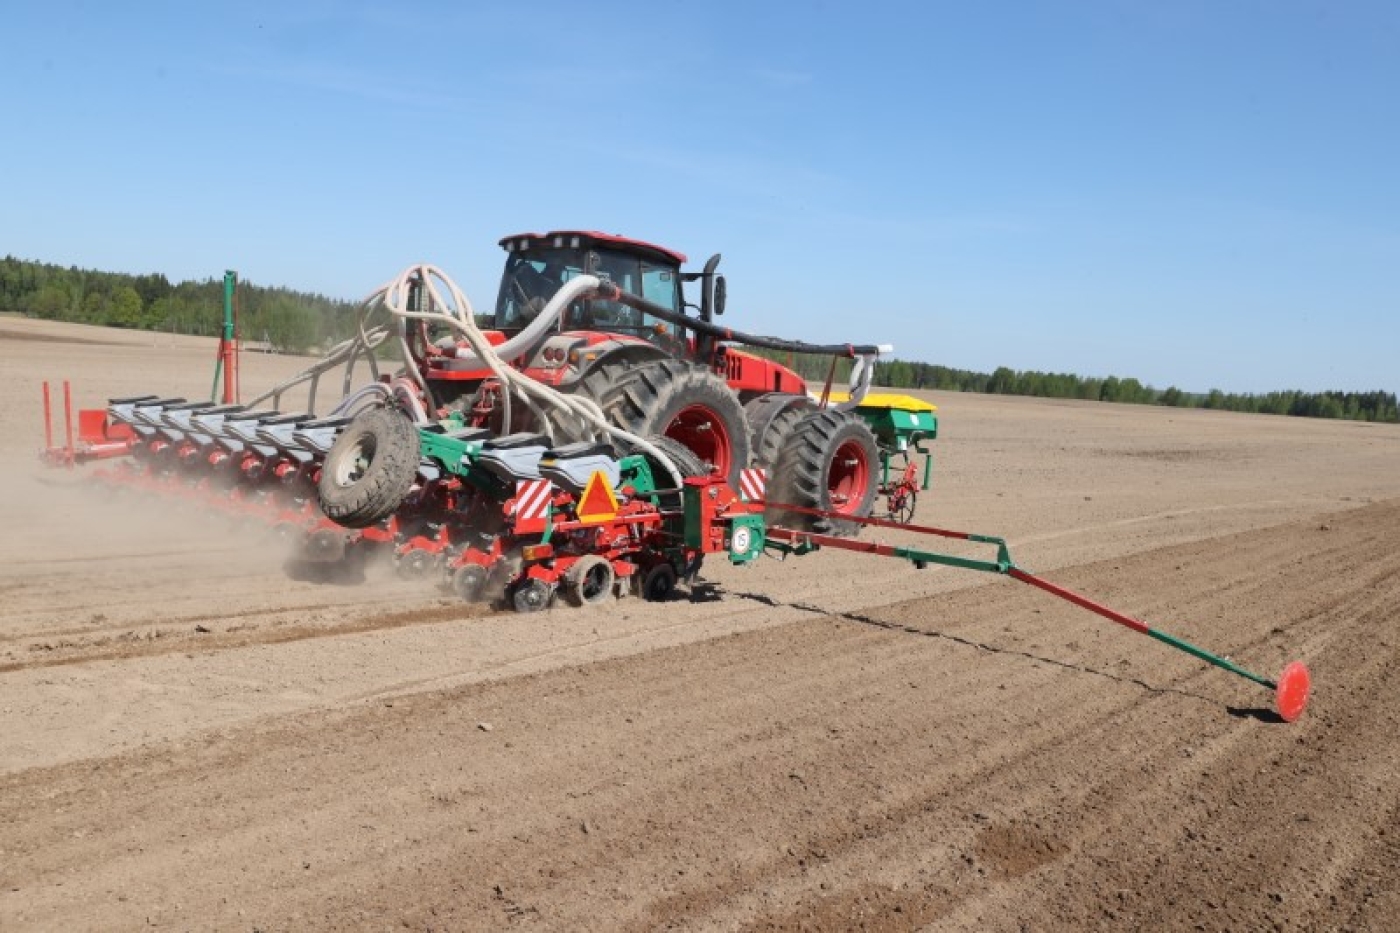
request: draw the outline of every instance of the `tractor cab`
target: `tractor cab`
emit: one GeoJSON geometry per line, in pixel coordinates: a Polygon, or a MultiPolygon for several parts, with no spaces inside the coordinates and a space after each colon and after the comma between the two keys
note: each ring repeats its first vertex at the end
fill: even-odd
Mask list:
{"type": "MultiPolygon", "coordinates": [[[[684,255],[654,245],[596,232],[566,231],[543,234],[522,234],[504,238],[499,242],[508,253],[494,314],[493,328],[509,336],[522,331],[541,311],[563,284],[580,275],[590,274],[657,305],[680,313],[683,306],[680,266],[685,260],[684,255]]],[[[603,332],[643,339],[656,344],[672,345],[685,334],[675,334],[675,326],[616,302],[596,299],[574,301],[561,317],[561,330],[603,332]]]]}

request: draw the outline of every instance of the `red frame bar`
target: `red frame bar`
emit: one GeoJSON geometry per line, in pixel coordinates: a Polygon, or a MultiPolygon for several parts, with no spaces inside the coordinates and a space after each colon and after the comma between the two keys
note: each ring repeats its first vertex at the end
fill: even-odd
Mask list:
{"type": "Polygon", "coordinates": [[[65,450],[71,455],[74,450],[73,433],[73,422],[71,398],[71,388],[68,380],[64,380],[63,384],[64,394],[65,426],[65,450]]]}
{"type": "Polygon", "coordinates": [[[864,525],[892,528],[960,540],[975,541],[980,538],[972,533],[956,531],[929,526],[901,523],[885,519],[870,517],[861,517],[835,512],[769,501],[754,504],[767,508],[858,523],[864,525]]]}
{"type": "Polygon", "coordinates": [[[1020,581],[1034,586],[1128,628],[1141,634],[1152,634],[1151,628],[1144,622],[1096,602],[1086,597],[1014,567],[1008,571],[1009,576],[1020,581]]]}

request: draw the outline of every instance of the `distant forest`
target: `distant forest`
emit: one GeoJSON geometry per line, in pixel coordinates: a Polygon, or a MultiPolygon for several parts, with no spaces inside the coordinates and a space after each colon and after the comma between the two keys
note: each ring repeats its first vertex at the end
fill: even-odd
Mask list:
{"type": "Polygon", "coordinates": [[[895,360],[878,362],[874,381],[882,386],[1075,399],[1311,417],[1400,423],[1396,393],[1381,391],[1359,392],[1324,391],[1315,393],[1287,390],[1256,394],[1225,393],[1215,388],[1206,393],[1187,392],[1173,386],[1160,391],[1135,379],[1110,376],[1103,378],[1033,371],[1015,371],[1002,366],[990,375],[924,363],[895,360]]]}
{"type": "MultiPolygon", "coordinates": [[[[1378,422],[1400,422],[1400,407],[1395,392],[1308,392],[1289,390],[1257,394],[1187,392],[1172,386],[1160,391],[1133,378],[1095,377],[1000,368],[990,374],[898,359],[878,362],[874,382],[886,387],[1061,398],[1378,422]]],[[[7,257],[0,261],[0,310],[44,319],[118,327],[217,336],[222,322],[222,279],[170,283],[164,274],[129,275],[59,266],[7,257]]],[[[287,289],[240,282],[236,296],[241,339],[284,352],[301,352],[349,337],[354,326],[356,303],[287,289]]],[[[764,353],[794,367],[803,377],[821,384],[831,371],[830,358],[764,353]]],[[[849,373],[849,361],[840,361],[834,379],[844,382],[849,373]]]]}
{"type": "MultiPolygon", "coordinates": [[[[223,318],[223,277],[173,284],[161,273],[138,275],[85,270],[6,257],[0,261],[0,312],[15,312],[36,318],[104,326],[211,336],[219,336],[223,318]]],[[[350,337],[354,327],[356,304],[283,288],[259,286],[240,281],[235,296],[241,339],[282,352],[302,352],[350,337]]]]}

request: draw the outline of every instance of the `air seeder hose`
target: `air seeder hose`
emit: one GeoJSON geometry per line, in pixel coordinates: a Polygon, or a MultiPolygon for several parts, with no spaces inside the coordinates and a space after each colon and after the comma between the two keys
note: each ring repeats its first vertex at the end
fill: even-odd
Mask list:
{"type": "MultiPolygon", "coordinates": [[[[489,370],[501,384],[504,431],[509,432],[512,421],[511,398],[516,395],[530,409],[551,441],[555,440],[556,426],[573,439],[592,440],[605,435],[649,454],[666,469],[678,489],[684,484],[682,475],[670,458],[644,438],[610,424],[595,400],[586,397],[564,393],[538,382],[507,363],[533,348],[541,340],[572,301],[600,289],[600,279],[587,274],[568,281],[523,331],[499,347],[492,346],[476,322],[471,303],[459,286],[442,269],[426,263],[410,266],[368,296],[364,302],[360,325],[363,334],[366,316],[381,304],[390,314],[404,321],[417,320],[445,325],[467,342],[474,356],[462,357],[470,367],[476,361],[489,370]],[[409,295],[416,284],[421,297],[418,311],[409,307],[409,295]]],[[[425,378],[411,365],[406,367],[431,401],[425,378]]],[[[420,422],[428,419],[420,409],[415,414],[420,422]]],[[[412,360],[405,343],[405,360],[412,360]]]]}

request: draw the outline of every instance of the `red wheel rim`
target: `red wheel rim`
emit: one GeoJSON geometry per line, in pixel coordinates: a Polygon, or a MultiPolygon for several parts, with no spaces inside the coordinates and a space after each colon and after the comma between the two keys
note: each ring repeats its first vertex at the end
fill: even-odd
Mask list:
{"type": "Polygon", "coordinates": [[[832,459],[828,474],[828,488],[832,511],[844,514],[855,513],[865,500],[870,480],[870,466],[864,446],[857,441],[851,439],[838,447],[832,459]]]}
{"type": "Polygon", "coordinates": [[[702,405],[692,405],[679,412],[664,432],[666,436],[680,443],[709,465],[722,476],[729,476],[733,462],[732,442],[723,420],[707,407],[702,405]]]}

